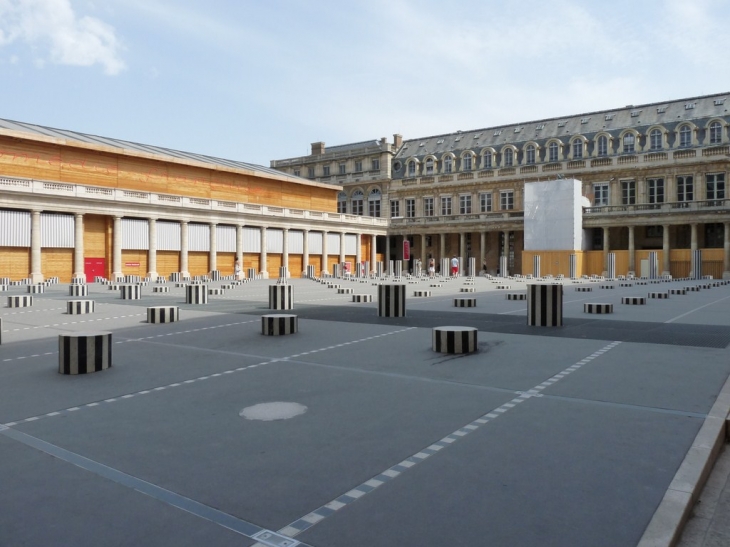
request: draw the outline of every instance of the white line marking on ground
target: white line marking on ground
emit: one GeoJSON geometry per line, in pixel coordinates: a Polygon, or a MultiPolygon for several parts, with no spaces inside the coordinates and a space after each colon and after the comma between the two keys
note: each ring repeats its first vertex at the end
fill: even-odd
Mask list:
{"type": "Polygon", "coordinates": [[[671,323],[677,320],[693,313],[703,308],[711,306],[729,298],[730,296],[728,296],[712,302],[696,308],[680,315],[666,321],[664,323],[671,323]]]}

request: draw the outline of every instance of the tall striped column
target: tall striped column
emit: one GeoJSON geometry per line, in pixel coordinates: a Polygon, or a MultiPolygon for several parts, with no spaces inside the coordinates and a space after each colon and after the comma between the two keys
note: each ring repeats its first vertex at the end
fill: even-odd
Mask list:
{"type": "Polygon", "coordinates": [[[260,231],[260,271],[262,279],[269,279],[268,272],[267,245],[266,230],[266,226],[261,226],[260,231]]]}
{"type": "Polygon", "coordinates": [[[369,261],[365,261],[363,271],[363,276],[367,278],[368,277],[370,272],[370,268],[371,262],[369,261]]]}
{"type": "MultiPolygon", "coordinates": [[[[281,267],[285,268],[284,273],[284,283],[286,280],[289,276],[288,266],[289,260],[289,251],[288,238],[289,232],[288,228],[284,228],[283,231],[282,261],[282,265],[281,267]]],[[[280,278],[281,276],[281,269],[280,271],[280,278]]]]}
{"type": "Polygon", "coordinates": [[[376,275],[378,278],[382,278],[384,274],[384,264],[381,260],[376,263],[376,275]]]}
{"type": "Polygon", "coordinates": [[[550,284],[529,284],[527,287],[527,324],[530,326],[562,326],[563,290],[562,285],[550,284]]]}
{"type": "MultiPolygon", "coordinates": [[[[373,267],[377,262],[377,237],[374,233],[371,237],[370,250],[370,263],[373,267]]],[[[367,271],[368,277],[372,271],[367,271]]]]}
{"type": "Polygon", "coordinates": [[[697,249],[692,251],[691,252],[691,277],[694,279],[702,279],[702,250],[697,249]]]}
{"type": "Polygon", "coordinates": [[[649,278],[654,279],[658,278],[658,254],[655,250],[649,253],[649,278]]]}
{"type": "Polygon", "coordinates": [[[447,258],[442,258],[440,261],[440,272],[441,276],[445,277],[449,277],[450,275],[450,260],[447,258]]]}
{"type": "Polygon", "coordinates": [[[43,282],[42,266],[41,235],[41,227],[40,218],[41,212],[38,210],[33,210],[31,213],[31,266],[30,278],[32,283],[39,283],[43,282]]]}
{"type": "Polygon", "coordinates": [[[575,254],[570,254],[569,257],[569,276],[572,280],[573,279],[577,278],[577,255],[575,254]]]}
{"type": "Polygon", "coordinates": [[[293,309],[293,286],[288,284],[269,285],[269,309],[286,310],[293,309]]]}
{"type": "Polygon", "coordinates": [[[537,278],[541,277],[541,256],[539,255],[534,255],[533,258],[533,275],[536,279],[537,278]]]}
{"type": "Polygon", "coordinates": [[[476,266],[476,259],[475,257],[471,257],[467,260],[469,260],[468,265],[469,263],[468,270],[468,275],[474,277],[477,275],[476,266]]]}
{"type": "Polygon", "coordinates": [[[180,226],[181,249],[180,252],[180,273],[182,278],[190,278],[189,268],[188,251],[189,247],[188,238],[188,229],[189,225],[188,221],[181,221],[180,226]]]}
{"type": "Polygon", "coordinates": [[[74,251],[73,278],[85,281],[86,279],[84,265],[84,233],[83,214],[78,213],[75,215],[74,238],[74,251]]]}
{"type": "Polygon", "coordinates": [[[503,277],[507,277],[509,276],[508,267],[508,260],[507,256],[503,255],[501,255],[499,260],[500,262],[500,276],[503,277]]]}
{"type": "Polygon", "coordinates": [[[333,277],[337,278],[341,278],[342,276],[342,265],[339,263],[337,263],[333,265],[333,271],[332,273],[333,277]]]}
{"type": "Polygon", "coordinates": [[[154,280],[158,279],[157,266],[157,232],[156,219],[151,217],[148,221],[148,263],[147,276],[154,280]]]}
{"type": "Polygon", "coordinates": [[[400,278],[402,275],[402,260],[398,260],[394,262],[395,270],[395,277],[400,278]]]}
{"type": "Polygon", "coordinates": [[[388,263],[388,274],[389,276],[393,276],[395,273],[394,266],[394,262],[393,260],[389,260],[388,263]]]}
{"type": "Polygon", "coordinates": [[[613,252],[609,252],[607,256],[607,277],[610,279],[616,279],[616,254],[613,252]]]}
{"type": "Polygon", "coordinates": [[[406,285],[378,285],[378,315],[381,317],[404,317],[406,314],[406,285]]]}
{"type": "MultiPolygon", "coordinates": [[[[302,259],[303,269],[304,267],[308,273],[309,271],[309,244],[308,242],[309,230],[304,229],[303,234],[303,254],[302,259]]],[[[314,271],[312,271],[311,275],[308,275],[308,277],[314,277],[314,271]]]]}

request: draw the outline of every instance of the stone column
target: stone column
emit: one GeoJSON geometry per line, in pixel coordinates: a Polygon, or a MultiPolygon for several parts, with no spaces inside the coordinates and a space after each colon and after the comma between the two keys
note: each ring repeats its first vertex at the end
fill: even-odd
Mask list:
{"type": "Polygon", "coordinates": [[[288,240],[288,235],[289,231],[286,227],[283,230],[283,236],[282,259],[282,266],[287,268],[287,277],[290,277],[290,274],[288,270],[289,255],[288,240]]]}
{"type": "Polygon", "coordinates": [[[426,234],[420,234],[421,241],[420,258],[422,266],[422,269],[427,269],[428,265],[427,253],[426,248],[427,250],[426,243],[426,234]]]}
{"type": "Polygon", "coordinates": [[[245,271],[243,269],[243,225],[236,225],[236,259],[240,266],[241,272],[245,271]]]}
{"type": "Polygon", "coordinates": [[[31,215],[31,270],[30,275],[32,283],[41,283],[44,279],[42,272],[41,255],[42,257],[41,246],[41,226],[40,219],[41,211],[37,210],[32,210],[31,215]]]}
{"type": "MultiPolygon", "coordinates": [[[[440,232],[440,250],[439,248],[440,260],[448,257],[448,256],[446,252],[446,234],[442,232],[441,234],[440,232]]],[[[443,273],[442,271],[442,275],[446,275],[443,273]]]]}
{"type": "Polygon", "coordinates": [[[635,227],[631,224],[628,228],[628,273],[636,276],[635,257],[635,227]]]}
{"type": "Polygon", "coordinates": [[[263,279],[267,279],[269,278],[267,266],[267,258],[266,235],[266,226],[261,226],[260,231],[260,272],[263,279]]]}
{"type": "Polygon", "coordinates": [[[328,270],[327,255],[327,242],[328,232],[323,230],[322,235],[322,245],[321,268],[321,274],[329,274],[328,270]]]}
{"type": "Polygon", "coordinates": [[[730,222],[724,222],[724,245],[723,274],[723,279],[730,279],[730,222]]]}
{"type": "Polygon", "coordinates": [[[183,221],[180,223],[181,231],[181,239],[180,262],[180,268],[181,278],[190,277],[188,258],[188,221],[183,221]]]}
{"type": "Polygon", "coordinates": [[[481,269],[483,264],[486,259],[486,246],[487,232],[483,231],[480,234],[480,252],[478,268],[481,269]]]}
{"type": "Polygon", "coordinates": [[[302,258],[303,270],[305,273],[309,264],[309,247],[308,240],[309,230],[305,229],[303,232],[303,256],[302,258]]]}
{"type": "Polygon", "coordinates": [[[148,236],[149,240],[148,249],[148,271],[147,275],[153,282],[158,278],[157,268],[157,242],[156,219],[151,217],[148,221],[148,236]]]}
{"type": "Polygon", "coordinates": [[[663,257],[662,276],[666,275],[670,275],[670,225],[663,225],[663,245],[662,249],[663,253],[663,257]]]}
{"type": "Polygon", "coordinates": [[[694,223],[692,224],[691,225],[691,250],[694,251],[698,249],[698,224],[694,223]]]}
{"type": "Polygon", "coordinates": [[[610,251],[610,227],[603,227],[603,262],[604,270],[601,275],[607,275],[608,269],[608,254],[610,251]]]}
{"type": "Polygon", "coordinates": [[[340,232],[340,244],[339,263],[342,265],[345,261],[345,234],[344,232],[340,232]]]}
{"type": "Polygon", "coordinates": [[[360,270],[362,261],[362,248],[361,250],[362,234],[360,233],[356,233],[356,258],[355,271],[352,273],[359,275],[360,270]]]}
{"type": "Polygon", "coordinates": [[[391,237],[387,235],[386,234],[385,240],[386,244],[385,245],[385,250],[384,267],[387,271],[388,264],[390,259],[390,253],[391,237]]]}
{"type": "Polygon", "coordinates": [[[84,258],[84,235],[83,214],[77,213],[75,217],[74,246],[74,253],[73,278],[78,279],[86,280],[84,258]]]}
{"type": "MultiPolygon", "coordinates": [[[[459,256],[464,260],[466,260],[467,256],[466,243],[466,234],[463,232],[459,234],[459,256]]],[[[460,264],[460,268],[464,265],[460,264]]]]}
{"type": "MultiPolygon", "coordinates": [[[[376,243],[377,239],[377,235],[373,234],[371,237],[370,265],[371,271],[374,272],[376,271],[377,253],[377,248],[376,243]]],[[[370,272],[366,272],[369,274],[370,272]]]]}
{"type": "Polygon", "coordinates": [[[122,263],[121,235],[121,223],[122,217],[118,216],[114,216],[113,233],[113,240],[112,247],[113,251],[111,280],[115,281],[123,276],[122,263]]]}
{"type": "Polygon", "coordinates": [[[218,269],[217,266],[217,223],[210,222],[210,229],[209,238],[209,268],[210,272],[218,269]]]}

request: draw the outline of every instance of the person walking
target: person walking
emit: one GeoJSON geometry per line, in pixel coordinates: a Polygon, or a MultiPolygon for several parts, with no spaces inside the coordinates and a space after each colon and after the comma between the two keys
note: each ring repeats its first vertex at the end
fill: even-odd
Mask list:
{"type": "Polygon", "coordinates": [[[457,257],[455,256],[454,255],[451,261],[451,274],[452,276],[456,276],[458,275],[459,265],[459,261],[457,257]]]}

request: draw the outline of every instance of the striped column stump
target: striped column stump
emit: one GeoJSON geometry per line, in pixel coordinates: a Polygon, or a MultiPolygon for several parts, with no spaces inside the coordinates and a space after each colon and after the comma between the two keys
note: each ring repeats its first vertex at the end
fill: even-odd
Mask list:
{"type": "Polygon", "coordinates": [[[172,282],[177,282],[181,281],[181,274],[178,272],[174,272],[169,275],[169,281],[172,282]]]}
{"type": "Polygon", "coordinates": [[[297,315],[289,314],[270,314],[261,316],[262,335],[275,336],[293,334],[298,332],[298,319],[297,315]]]}
{"type": "Polygon", "coordinates": [[[120,288],[120,294],[122,299],[133,300],[141,299],[142,291],[140,285],[122,285],[120,288]]]}
{"type": "Polygon", "coordinates": [[[10,283],[10,278],[6,277],[0,277],[0,285],[9,285],[10,283]]]}
{"type": "Polygon", "coordinates": [[[164,277],[160,276],[155,280],[156,285],[157,284],[163,284],[167,283],[167,281],[164,277]]]}
{"type": "Polygon", "coordinates": [[[352,298],[352,302],[356,302],[360,303],[365,302],[372,302],[373,298],[372,295],[368,294],[353,294],[352,298]]]}
{"type": "Polygon", "coordinates": [[[179,307],[175,306],[156,306],[147,308],[147,323],[157,324],[174,322],[179,321],[179,307]]]}
{"type": "Polygon", "coordinates": [[[528,296],[524,293],[509,293],[505,296],[507,300],[526,300],[528,296]]]}
{"type": "Polygon", "coordinates": [[[342,288],[338,289],[338,294],[354,294],[354,289],[352,288],[342,288]]]}
{"type": "Polygon", "coordinates": [[[591,287],[575,287],[575,292],[592,292],[593,288],[591,287]]]}
{"type": "Polygon", "coordinates": [[[67,375],[87,374],[104,370],[112,366],[112,332],[93,332],[91,333],[72,333],[59,335],[59,365],[58,372],[67,375]]]}
{"type": "Polygon", "coordinates": [[[435,283],[428,285],[433,288],[439,288],[443,287],[443,284],[439,283],[435,283]]]}
{"type": "Polygon", "coordinates": [[[703,284],[699,286],[703,289],[708,289],[712,288],[712,285],[708,284],[703,284]]]}
{"type": "Polygon", "coordinates": [[[466,281],[468,282],[463,282],[463,285],[466,286],[471,286],[475,284],[473,281],[466,281]]]}
{"type": "Polygon", "coordinates": [[[221,275],[219,270],[212,270],[210,273],[210,279],[214,281],[217,281],[221,279],[221,275]]]}
{"type": "Polygon", "coordinates": [[[646,298],[644,297],[622,297],[621,303],[627,305],[645,305],[646,303],[646,298]]]}
{"type": "Polygon", "coordinates": [[[649,298],[654,299],[668,299],[669,297],[669,293],[667,292],[650,292],[648,295],[649,298]]]}
{"type": "Polygon", "coordinates": [[[4,284],[3,284],[1,285],[0,286],[0,292],[7,291],[8,289],[8,285],[4,284]]]}
{"type": "Polygon", "coordinates": [[[640,280],[636,282],[636,285],[647,285],[648,283],[649,282],[642,280],[640,280]]]}
{"type": "Polygon", "coordinates": [[[129,284],[137,283],[141,282],[141,277],[137,275],[127,275],[123,277],[123,282],[129,284]]]}
{"type": "Polygon", "coordinates": [[[441,326],[432,329],[432,350],[439,353],[452,354],[463,354],[475,352],[477,349],[477,328],[458,326],[441,326]]]}
{"type": "Polygon", "coordinates": [[[120,289],[120,285],[114,283],[110,283],[108,286],[107,284],[108,290],[112,290],[115,291],[120,289]]]}
{"type": "Polygon", "coordinates": [[[684,288],[687,290],[685,291],[690,292],[698,292],[702,289],[698,286],[689,286],[684,288]]]}
{"type": "Polygon", "coordinates": [[[626,282],[624,283],[619,283],[619,286],[622,287],[633,287],[633,285],[635,284],[626,282]]]}
{"type": "Polygon", "coordinates": [[[13,295],[8,297],[7,305],[9,308],[28,307],[33,307],[33,296],[25,295],[13,295]]]}
{"type": "Polygon", "coordinates": [[[89,292],[88,285],[69,285],[69,296],[81,297],[82,296],[88,296],[89,292]]]}
{"type": "Polygon", "coordinates": [[[584,303],[584,313],[593,314],[606,314],[613,313],[613,304],[607,303],[584,303]]]}
{"type": "Polygon", "coordinates": [[[233,288],[237,285],[231,284],[225,284],[221,286],[221,289],[226,290],[235,289],[233,288]]]}
{"type": "Polygon", "coordinates": [[[188,284],[183,282],[176,282],[175,285],[176,288],[184,288],[188,286],[188,284]]]}
{"type": "Polygon", "coordinates": [[[147,281],[141,281],[137,283],[136,284],[136,285],[141,287],[145,287],[149,285],[149,282],[147,281]]]}
{"type": "Polygon", "coordinates": [[[615,285],[600,285],[599,288],[602,289],[614,289],[615,287],[615,285]]]}
{"type": "Polygon", "coordinates": [[[78,314],[87,314],[94,313],[95,309],[95,302],[92,300],[68,300],[67,303],[67,314],[73,315],[78,314]]]}
{"type": "Polygon", "coordinates": [[[431,297],[431,291],[427,291],[423,290],[425,291],[414,291],[413,294],[414,297],[431,297]]]}
{"type": "Polygon", "coordinates": [[[388,285],[382,284],[378,286],[378,316],[383,317],[402,317],[406,316],[406,285],[388,285]]]}
{"type": "Polygon", "coordinates": [[[511,286],[509,285],[497,285],[496,288],[498,290],[511,290],[511,286]]]}
{"type": "Polygon", "coordinates": [[[282,310],[286,310],[293,309],[293,286],[288,284],[279,284],[275,285],[269,285],[269,309],[282,310]]]}
{"type": "Polygon", "coordinates": [[[205,285],[186,285],[186,304],[208,304],[207,286],[205,285]]]}
{"type": "Polygon", "coordinates": [[[27,288],[27,292],[30,294],[41,294],[45,292],[45,285],[40,284],[36,284],[34,285],[29,285],[27,288]]]}
{"type": "Polygon", "coordinates": [[[341,287],[341,285],[340,284],[328,283],[327,286],[327,288],[334,289],[340,289],[341,287]]]}
{"type": "Polygon", "coordinates": [[[168,293],[170,292],[170,288],[166,286],[156,286],[154,287],[153,288],[153,293],[168,293]]]}
{"type": "Polygon", "coordinates": [[[208,291],[208,295],[224,295],[225,293],[224,289],[222,288],[209,288],[208,291]]]}
{"type": "Polygon", "coordinates": [[[454,307],[476,307],[477,303],[476,298],[454,298],[454,307]]]}
{"type": "Polygon", "coordinates": [[[686,295],[686,289],[682,288],[677,288],[675,289],[669,289],[669,294],[674,295],[686,295]]]}
{"type": "Polygon", "coordinates": [[[528,326],[552,327],[557,326],[562,326],[563,322],[563,287],[560,285],[544,284],[531,284],[527,286],[527,322],[528,326]]]}
{"type": "Polygon", "coordinates": [[[464,293],[471,293],[476,292],[475,288],[471,287],[461,287],[459,292],[464,293]]]}

